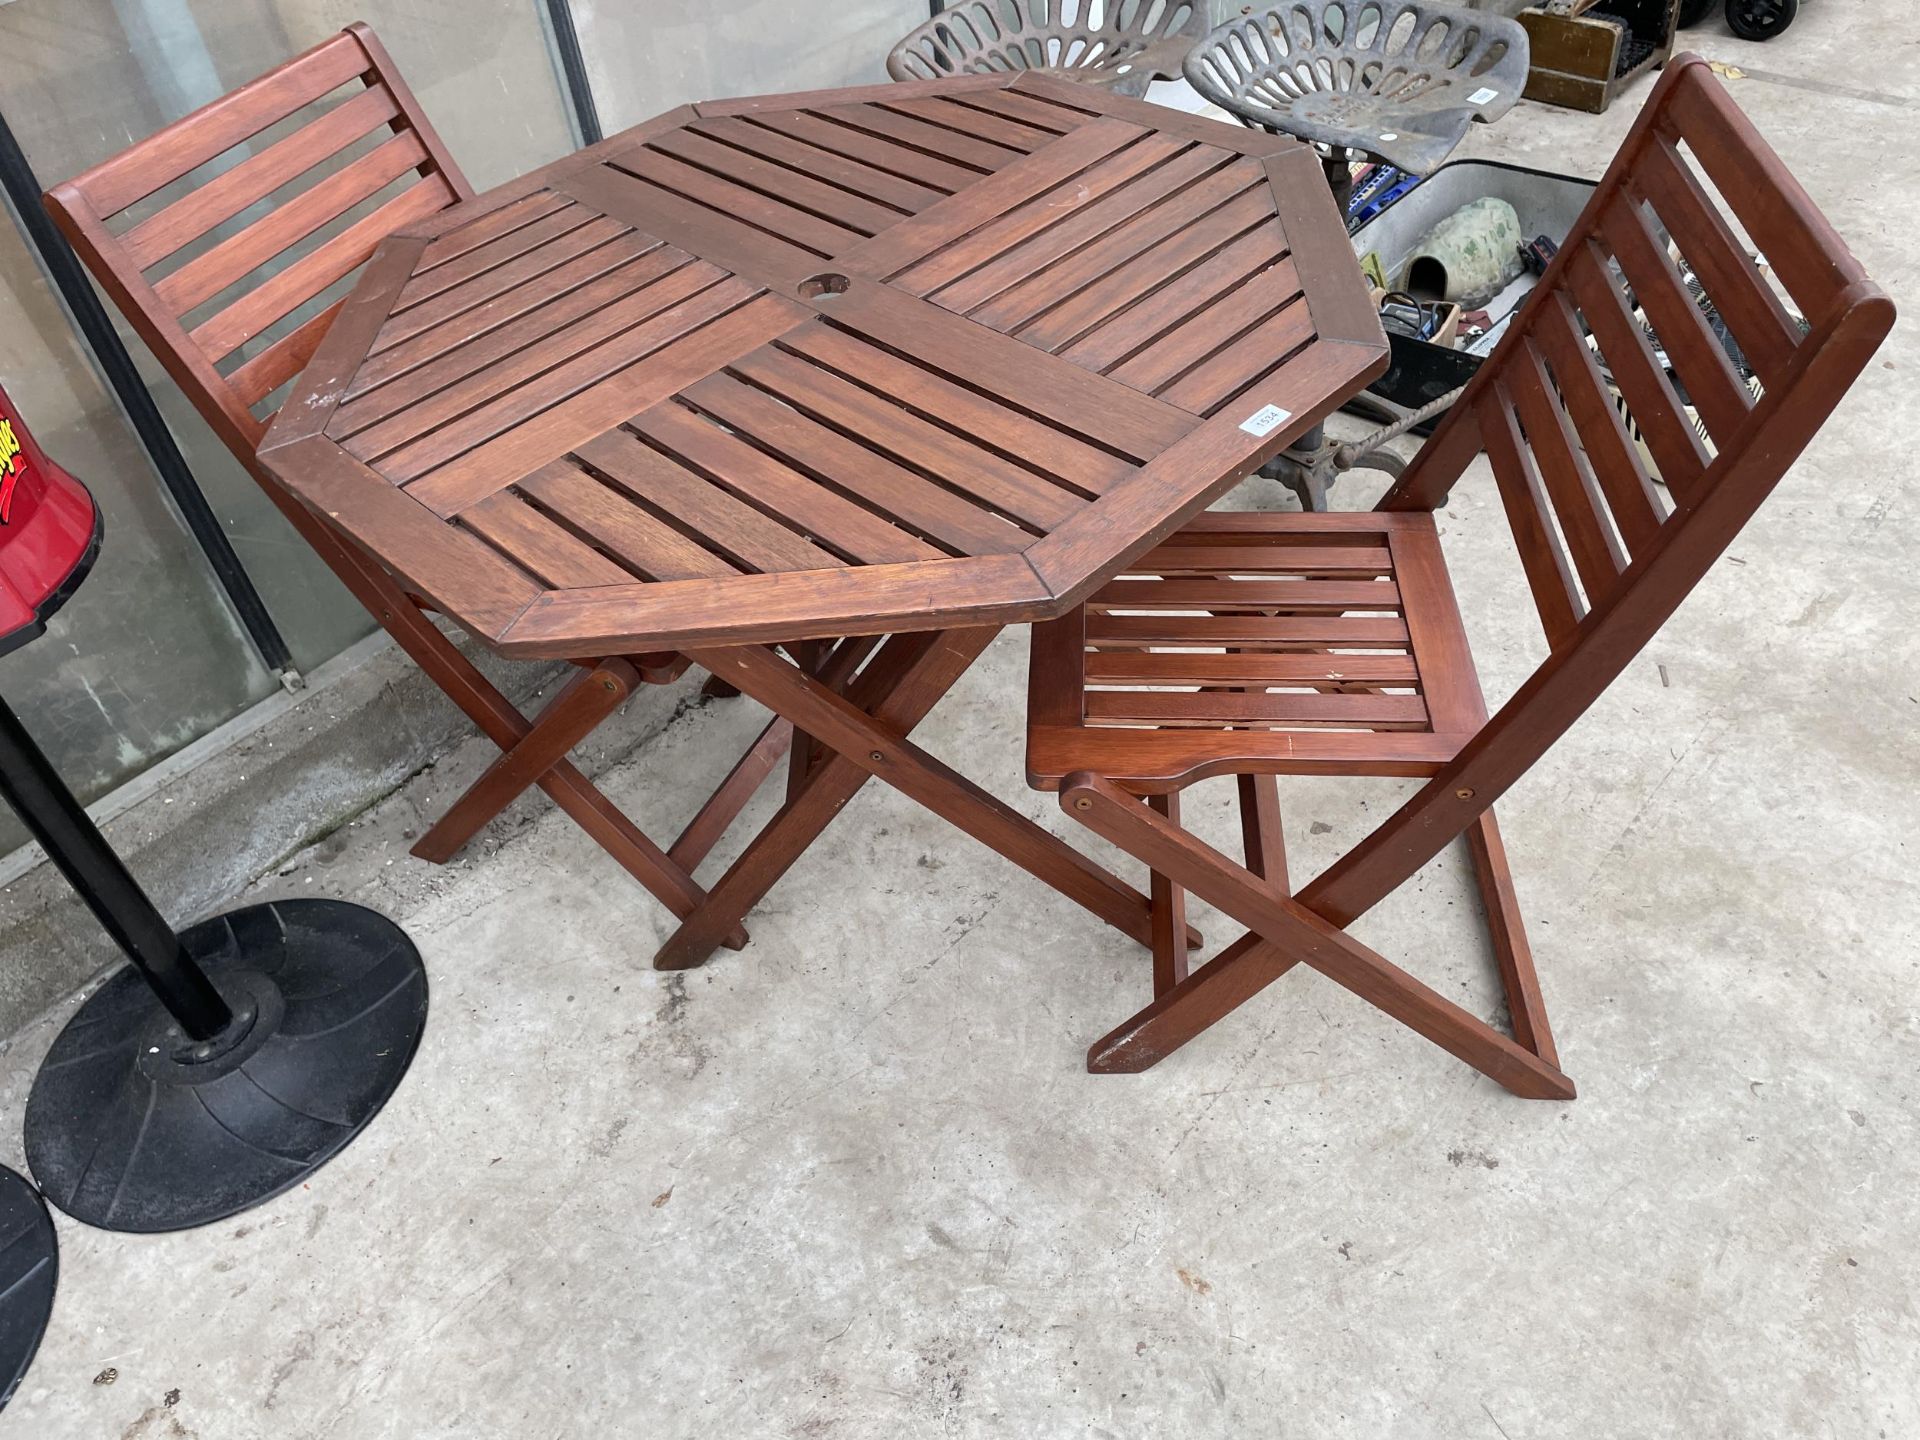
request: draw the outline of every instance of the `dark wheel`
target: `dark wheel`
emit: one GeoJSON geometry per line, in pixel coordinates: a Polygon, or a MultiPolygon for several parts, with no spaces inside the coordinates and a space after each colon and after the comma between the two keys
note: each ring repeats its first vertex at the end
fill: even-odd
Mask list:
{"type": "Polygon", "coordinates": [[[58,1267],[57,1241],[51,1218],[39,1193],[20,1174],[0,1165],[0,1410],[6,1406],[26,1373],[47,1327],[55,1296],[58,1267]]]}
{"type": "Polygon", "coordinates": [[[1727,0],[1726,19],[1733,32],[1741,38],[1754,41],[1765,41],[1777,36],[1789,27],[1797,15],[1800,0],[1727,0]]]}
{"type": "Polygon", "coordinates": [[[1717,0],[1682,0],[1678,13],[1678,27],[1689,28],[1702,22],[1715,7],[1717,0]]]}

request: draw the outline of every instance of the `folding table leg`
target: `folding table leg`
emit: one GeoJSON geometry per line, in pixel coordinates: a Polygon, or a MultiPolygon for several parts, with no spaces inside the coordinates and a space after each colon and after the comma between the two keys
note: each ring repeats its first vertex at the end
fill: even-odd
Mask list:
{"type": "MultiPolygon", "coordinates": [[[[653,958],[656,969],[681,969],[699,966],[710,957],[720,934],[735,926],[798,859],[865,782],[868,774],[842,757],[830,754],[713,887],[704,906],[687,916],[653,958]]],[[[889,672],[893,682],[872,717],[903,732],[924,717],[971,664],[996,632],[990,630],[894,637],[888,640],[868,668],[889,672]]],[[[748,652],[745,647],[695,655],[696,662],[792,722],[785,706],[743,684],[735,658],[748,652]]],[[[798,678],[792,667],[766,651],[755,650],[769,665],[798,678]]]]}
{"type": "MultiPolygon", "coordinates": [[[[1108,782],[1087,774],[1070,778],[1061,792],[1062,808],[1074,818],[1242,922],[1287,961],[1306,963],[1524,1098],[1574,1098],[1574,1085],[1554,1064],[1481,1021],[1306,907],[1271,890],[1265,882],[1108,782]]],[[[1185,983],[1196,986],[1214,966],[1209,963],[1185,983]]],[[[1219,981],[1231,993],[1234,981],[1230,970],[1219,981]]],[[[1155,1001],[1168,1009],[1178,989],[1155,1001]]]]}
{"type": "Polygon", "coordinates": [[[525,738],[501,754],[411,849],[414,856],[433,863],[446,863],[493,818],[571,750],[627,699],[639,681],[638,671],[626,660],[612,659],[574,674],[535,719],[525,738]]]}
{"type": "Polygon", "coordinates": [[[844,696],[757,646],[694,653],[694,660],[824,742],[829,749],[799,794],[770,822],[712,890],[707,905],[687,920],[654,957],[656,967],[670,969],[700,965],[711,953],[715,934],[745,915],[811,844],[872,774],[876,775],[1146,945],[1152,944],[1150,906],[1145,896],[904,738],[983,651],[997,630],[980,628],[930,635],[898,635],[888,640],[844,696]]]}
{"type": "Polygon", "coordinates": [[[789,749],[794,736],[790,723],[778,717],[771,721],[669,848],[668,858],[692,874],[789,749]]]}
{"type": "MultiPolygon", "coordinates": [[[[533,727],[521,713],[410,600],[392,578],[299,505],[288,502],[287,513],[301,533],[395,641],[494,744],[506,752],[525,739],[533,727]]],[[[706,892],[648,838],[569,761],[563,758],[539,775],[535,783],[629,874],[679,918],[694,913],[706,899],[706,892]]],[[[743,949],[748,936],[736,923],[716,943],[743,949]]]]}
{"type": "MultiPolygon", "coordinates": [[[[796,731],[790,751],[786,795],[789,801],[795,798],[803,787],[815,757],[816,745],[811,736],[796,731]]],[[[827,653],[826,642],[808,640],[797,642],[787,648],[796,666],[807,675],[817,675],[827,653]]]]}

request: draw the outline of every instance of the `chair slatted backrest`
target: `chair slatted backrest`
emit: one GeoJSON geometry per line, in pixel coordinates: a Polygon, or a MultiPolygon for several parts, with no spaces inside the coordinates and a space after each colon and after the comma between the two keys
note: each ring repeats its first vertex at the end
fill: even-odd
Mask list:
{"type": "Polygon", "coordinates": [[[470,188],[372,30],[356,25],[49,191],[45,203],[85,263],[221,439],[248,465],[271,416],[262,406],[305,366],[342,304],[348,283],[387,235],[471,195],[470,188]]]}
{"type": "Polygon", "coordinates": [[[1625,668],[1724,551],[1847,392],[1893,324],[1893,307],[1698,56],[1672,61],[1564,245],[1487,362],[1380,509],[1435,509],[1478,453],[1486,453],[1550,648],[1546,659],[1457,757],[1421,792],[1308,890],[1333,916],[1357,915],[1430,858],[1533,764],[1625,668]]]}
{"type": "Polygon", "coordinates": [[[1836,234],[1703,63],[1688,57],[1670,67],[1554,262],[1443,427],[1381,508],[1433,508],[1479,449],[1488,457],[1549,644],[1558,655],[1632,588],[1660,577],[1656,563],[1704,520],[1750,517],[1841,397],[1870,351],[1835,355],[1834,344],[1892,311],[1836,234]]]}

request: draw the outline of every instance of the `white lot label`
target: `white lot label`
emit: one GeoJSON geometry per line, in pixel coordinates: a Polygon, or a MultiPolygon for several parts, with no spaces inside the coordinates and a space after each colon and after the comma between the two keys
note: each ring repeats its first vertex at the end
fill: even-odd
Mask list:
{"type": "Polygon", "coordinates": [[[1273,405],[1268,405],[1253,413],[1238,428],[1257,437],[1264,437],[1291,418],[1291,412],[1273,405]]]}
{"type": "Polygon", "coordinates": [[[1470,104],[1483,105],[1496,99],[1499,93],[1496,89],[1483,87],[1471,94],[1468,98],[1470,104]]]}

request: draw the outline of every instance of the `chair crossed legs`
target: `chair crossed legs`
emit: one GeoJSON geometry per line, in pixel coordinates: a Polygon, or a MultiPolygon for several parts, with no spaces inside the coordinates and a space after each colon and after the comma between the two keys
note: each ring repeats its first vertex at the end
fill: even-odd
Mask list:
{"type": "Polygon", "coordinates": [[[1067,618],[1034,629],[1027,766],[1032,784],[1058,792],[1065,813],[1149,865],[1156,913],[1153,1002],[1091,1047],[1090,1069],[1131,1072],[1154,1064],[1300,963],[1319,971],[1525,1098],[1568,1098],[1492,807],[1645,646],[1761,503],[1847,391],[1891,327],[1894,309],[1697,56],[1671,64],[1553,265],[1445,423],[1373,513],[1205,515],[1151,551],[1067,618]],[[1550,648],[1546,660],[1489,719],[1431,514],[1484,451],[1550,648]],[[1511,1037],[1440,995],[1350,934],[1351,924],[1463,834],[1468,842],[1512,1016],[1511,1037]],[[1360,844],[1298,890],[1286,869],[1274,775],[1410,775],[1426,782],[1360,844]],[[1243,865],[1180,827],[1179,790],[1205,777],[1237,776],[1245,845],[1243,865]],[[1209,962],[1190,970],[1177,923],[1187,889],[1249,928],[1209,962]]]}

